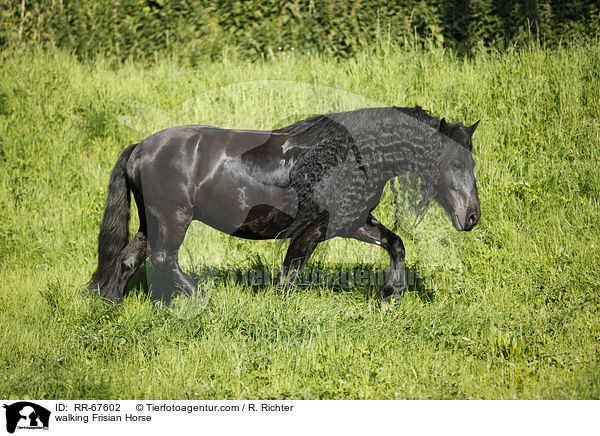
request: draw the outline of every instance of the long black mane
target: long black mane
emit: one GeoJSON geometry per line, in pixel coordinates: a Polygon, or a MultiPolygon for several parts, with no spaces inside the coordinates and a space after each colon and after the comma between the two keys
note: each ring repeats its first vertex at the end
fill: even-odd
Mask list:
{"type": "MultiPolygon", "coordinates": [[[[371,108],[361,109],[347,112],[323,114],[314,115],[301,120],[289,125],[274,130],[273,133],[293,136],[311,131],[317,137],[319,133],[326,134],[330,134],[331,121],[334,120],[344,124],[353,122],[355,123],[360,122],[365,119],[392,113],[394,110],[406,114],[427,125],[436,129],[440,127],[441,120],[419,106],[411,107],[394,107],[371,108]]],[[[459,123],[449,125],[451,126],[460,127],[466,127],[459,123]]]]}

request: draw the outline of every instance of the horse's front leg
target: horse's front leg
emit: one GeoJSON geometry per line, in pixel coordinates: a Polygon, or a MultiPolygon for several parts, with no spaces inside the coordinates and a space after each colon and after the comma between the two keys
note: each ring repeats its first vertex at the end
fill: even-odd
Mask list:
{"type": "Polygon", "coordinates": [[[405,249],[400,237],[377,221],[372,215],[369,215],[366,224],[358,229],[351,237],[361,241],[381,246],[388,251],[390,258],[390,269],[384,282],[379,291],[379,296],[387,301],[396,300],[401,297],[406,288],[405,249]]]}
{"type": "Polygon", "coordinates": [[[327,226],[326,222],[319,222],[310,226],[298,234],[293,236],[287,251],[283,264],[280,279],[280,286],[285,292],[289,292],[289,288],[294,284],[300,274],[302,269],[316,248],[319,243],[325,240],[327,226]]]}

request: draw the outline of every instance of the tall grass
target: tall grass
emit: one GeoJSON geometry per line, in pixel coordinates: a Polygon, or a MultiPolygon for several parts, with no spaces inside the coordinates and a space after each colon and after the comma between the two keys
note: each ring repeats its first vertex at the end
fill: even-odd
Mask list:
{"type": "MultiPolygon", "coordinates": [[[[101,59],[85,64],[62,52],[23,51],[0,54],[0,397],[27,398],[598,398],[600,394],[600,349],[598,237],[600,231],[600,119],[600,42],[549,49],[539,47],[486,53],[465,60],[438,48],[410,52],[382,46],[343,61],[291,53],[276,53],[275,60],[250,62],[232,58],[191,68],[166,60],[146,69],[132,63],[115,69],[101,59]],[[317,285],[285,297],[272,294],[270,286],[254,288],[227,278],[227,271],[280,266],[284,254],[276,243],[239,240],[195,222],[189,231],[181,253],[183,269],[199,278],[210,296],[208,303],[178,297],[168,305],[154,303],[144,292],[145,266],[132,282],[133,288],[120,307],[109,307],[81,291],[94,269],[96,242],[109,172],[122,148],[163,127],[188,123],[262,129],[282,125],[311,114],[374,105],[417,105],[447,119],[470,123],[482,119],[474,139],[483,220],[470,234],[456,234],[438,206],[432,207],[424,223],[413,231],[402,231],[409,266],[421,274],[417,284],[401,301],[385,311],[374,297],[375,287],[358,286],[345,291],[317,285]]],[[[335,240],[321,245],[311,264],[320,268],[388,268],[385,251],[355,241],[335,240]]],[[[394,226],[391,196],[388,191],[375,213],[387,225],[394,226]]]]}

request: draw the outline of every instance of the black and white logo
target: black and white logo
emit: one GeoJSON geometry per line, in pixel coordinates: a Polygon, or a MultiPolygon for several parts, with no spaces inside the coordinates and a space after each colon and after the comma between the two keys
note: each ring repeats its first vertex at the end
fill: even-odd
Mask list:
{"type": "Polygon", "coordinates": [[[51,412],[43,407],[31,402],[22,401],[7,405],[2,405],[6,410],[6,428],[9,433],[14,433],[16,429],[48,429],[50,416],[51,412]]]}

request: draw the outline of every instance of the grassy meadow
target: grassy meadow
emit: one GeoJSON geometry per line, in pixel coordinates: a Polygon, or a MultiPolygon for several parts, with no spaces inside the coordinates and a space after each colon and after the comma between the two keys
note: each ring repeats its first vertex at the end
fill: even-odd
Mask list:
{"type": "MultiPolygon", "coordinates": [[[[222,60],[191,67],[166,59],[149,66],[100,59],[82,63],[70,54],[56,50],[14,49],[0,55],[0,398],[62,399],[155,398],[190,399],[539,399],[600,397],[600,170],[600,41],[544,49],[536,45],[462,58],[440,48],[401,50],[383,44],[343,61],[295,52],[275,53],[275,59],[248,61],[232,54],[222,60]],[[423,222],[414,229],[399,231],[406,245],[408,267],[420,276],[402,300],[385,309],[375,297],[376,286],[355,286],[348,289],[316,285],[292,292],[287,298],[273,294],[271,285],[254,287],[230,277],[229,272],[280,267],[287,243],[248,241],[228,236],[197,222],[191,226],[180,254],[182,269],[201,281],[209,302],[177,297],[165,305],[148,296],[146,275],[154,269],[145,264],[131,282],[131,289],[121,305],[112,308],[82,290],[95,268],[97,239],[109,174],[122,148],[164,127],[190,123],[254,129],[275,128],[312,114],[381,105],[418,105],[440,117],[469,124],[482,119],[473,141],[483,220],[470,234],[458,234],[438,206],[433,204],[423,222]]],[[[388,269],[388,255],[383,249],[355,241],[336,239],[321,245],[309,265],[323,269],[388,269]]],[[[374,214],[388,226],[394,226],[392,195],[388,190],[374,214]]]]}

